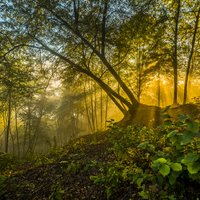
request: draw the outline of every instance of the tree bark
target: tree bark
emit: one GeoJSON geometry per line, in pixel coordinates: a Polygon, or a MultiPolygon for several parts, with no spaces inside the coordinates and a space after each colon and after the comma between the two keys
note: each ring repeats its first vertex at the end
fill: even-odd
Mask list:
{"type": "Polygon", "coordinates": [[[177,54],[178,46],[178,40],[179,24],[180,13],[181,5],[181,0],[176,0],[177,2],[177,7],[175,19],[175,24],[174,41],[174,45],[173,58],[173,62],[174,78],[174,91],[173,104],[177,104],[178,102],[177,103],[178,89],[178,52],[177,54]]]}
{"type": "Polygon", "coordinates": [[[15,129],[16,133],[17,145],[17,152],[19,158],[20,156],[20,151],[19,136],[18,123],[17,108],[16,103],[15,105],[15,129]]]}
{"type": "Polygon", "coordinates": [[[101,51],[102,55],[106,56],[105,55],[105,46],[106,32],[106,20],[107,14],[108,4],[108,0],[105,0],[104,5],[103,15],[102,24],[102,50],[101,51]]]}
{"type": "Polygon", "coordinates": [[[93,130],[91,120],[89,112],[89,110],[87,102],[87,98],[86,87],[86,82],[84,85],[84,90],[85,98],[84,96],[85,105],[86,113],[88,121],[89,128],[92,132],[93,130]]]}
{"type": "Polygon", "coordinates": [[[158,75],[157,79],[158,77],[157,86],[157,106],[160,107],[161,103],[161,87],[160,74],[160,65],[159,67],[158,71],[158,75]]]}
{"type": "Polygon", "coordinates": [[[184,85],[184,94],[183,103],[184,105],[187,101],[188,91],[188,82],[191,66],[191,64],[194,52],[196,37],[197,32],[198,28],[199,20],[200,12],[200,8],[199,8],[196,18],[194,31],[192,41],[192,45],[190,53],[188,60],[186,73],[184,85]]]}
{"type": "Polygon", "coordinates": [[[5,152],[8,153],[9,143],[9,139],[11,124],[11,108],[12,110],[11,106],[12,108],[11,95],[11,91],[9,88],[8,95],[8,109],[7,124],[6,134],[5,143],[5,152]]]}

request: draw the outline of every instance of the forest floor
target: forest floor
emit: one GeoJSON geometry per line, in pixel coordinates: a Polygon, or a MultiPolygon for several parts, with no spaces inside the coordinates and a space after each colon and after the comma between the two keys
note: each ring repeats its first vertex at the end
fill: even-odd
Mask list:
{"type": "Polygon", "coordinates": [[[100,134],[89,135],[78,139],[74,141],[69,145],[57,150],[52,151],[52,153],[47,156],[37,158],[34,162],[23,163],[13,169],[7,170],[4,174],[10,174],[10,178],[5,182],[1,189],[1,193],[2,199],[19,200],[30,200],[55,199],[59,200],[64,199],[71,199],[75,200],[86,199],[106,199],[105,188],[100,187],[90,180],[90,176],[94,176],[100,172],[100,168],[97,164],[108,162],[116,158],[112,151],[107,151],[111,145],[108,140],[107,133],[98,133],[100,134]]]}
{"type": "MultiPolygon", "coordinates": [[[[99,200],[110,199],[117,199],[122,200],[135,199],[133,200],[144,199],[137,195],[138,188],[126,181],[120,182],[121,186],[116,188],[110,197],[109,191],[109,184],[98,184],[98,180],[94,181],[93,177],[97,176],[105,171],[105,166],[108,166],[117,160],[120,161],[120,155],[116,154],[116,149],[120,147],[120,144],[124,142],[129,142],[129,138],[127,141],[123,140],[124,134],[122,130],[118,127],[116,135],[110,130],[81,137],[72,141],[67,145],[61,148],[54,149],[47,155],[43,156],[41,155],[25,162],[15,161],[3,170],[0,176],[0,199],[11,200],[63,200],[79,200],[84,199],[88,200],[93,199],[99,200]],[[118,141],[122,142],[119,144],[118,141]]],[[[138,160],[143,166],[143,160],[146,164],[146,158],[138,158],[138,160]]],[[[178,108],[173,108],[178,114],[179,112],[178,108]]],[[[191,109],[187,106],[185,107],[191,111],[191,109]]],[[[115,175],[115,170],[111,174],[115,175]]],[[[3,153],[0,157],[5,156],[3,153]]],[[[132,155],[130,152],[130,158],[132,155]]],[[[128,145],[124,143],[123,145],[128,145]]]]}

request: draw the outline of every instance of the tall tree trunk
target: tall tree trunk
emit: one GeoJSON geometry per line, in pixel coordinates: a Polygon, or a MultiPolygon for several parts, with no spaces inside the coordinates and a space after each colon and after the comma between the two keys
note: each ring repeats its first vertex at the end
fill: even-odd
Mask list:
{"type": "Polygon", "coordinates": [[[13,135],[11,131],[10,132],[10,136],[12,144],[12,153],[14,156],[15,150],[15,140],[13,135]]]}
{"type": "Polygon", "coordinates": [[[138,102],[140,102],[141,92],[141,85],[142,83],[141,84],[142,79],[141,75],[142,76],[141,72],[142,70],[142,53],[140,49],[140,46],[139,48],[138,54],[137,69],[137,98],[138,102]]]}
{"type": "Polygon", "coordinates": [[[9,88],[8,95],[8,108],[7,123],[6,135],[5,142],[5,152],[8,153],[9,143],[9,138],[11,126],[11,108],[12,110],[11,106],[12,108],[11,95],[11,91],[9,88]]]}
{"type": "Polygon", "coordinates": [[[175,26],[174,39],[173,56],[173,62],[174,78],[174,89],[173,104],[177,104],[178,102],[177,103],[178,89],[178,51],[177,53],[178,47],[178,41],[179,25],[180,12],[181,6],[181,0],[176,0],[177,4],[177,7],[175,19],[175,26]]]}
{"type": "Polygon", "coordinates": [[[90,101],[91,115],[92,129],[93,133],[95,130],[95,121],[94,106],[93,93],[91,85],[91,80],[90,83],[90,101]]]}
{"type": "Polygon", "coordinates": [[[34,133],[31,140],[31,146],[30,144],[28,151],[26,152],[34,153],[35,151],[35,150],[37,143],[40,131],[41,124],[43,113],[43,112],[42,110],[37,120],[37,123],[35,127],[34,133]]]}
{"type": "Polygon", "coordinates": [[[15,105],[15,128],[16,132],[17,146],[17,152],[19,158],[20,156],[20,151],[19,138],[18,122],[17,109],[16,103],[15,105]]]}
{"type": "Polygon", "coordinates": [[[98,129],[98,115],[97,102],[98,102],[97,97],[97,86],[95,81],[94,88],[95,88],[94,95],[94,108],[95,120],[95,124],[96,130],[95,131],[99,130],[98,129]]]}
{"type": "Polygon", "coordinates": [[[27,106],[28,110],[27,115],[25,121],[24,133],[23,148],[23,154],[24,156],[29,148],[31,141],[31,107],[30,109],[31,105],[31,102],[29,101],[27,106]],[[26,147],[27,145],[27,149],[26,147]]]}
{"type": "Polygon", "coordinates": [[[109,103],[108,95],[106,95],[105,109],[105,129],[107,127],[108,113],[108,101],[109,103]]]}
{"type": "Polygon", "coordinates": [[[78,31],[79,16],[79,4],[80,4],[79,0],[76,2],[76,0],[73,0],[73,4],[74,14],[74,25],[76,30],[78,31]]]}
{"type": "Polygon", "coordinates": [[[105,0],[104,3],[103,15],[102,22],[102,45],[101,54],[105,56],[105,46],[106,32],[106,21],[108,6],[108,0],[105,0]]]}
{"type": "Polygon", "coordinates": [[[90,130],[93,131],[92,126],[91,120],[90,116],[89,111],[87,100],[86,84],[85,82],[84,87],[84,96],[85,96],[84,100],[85,104],[86,114],[88,121],[88,125],[90,130]]]}
{"type": "Polygon", "coordinates": [[[37,119],[36,124],[34,127],[33,137],[32,135],[31,140],[31,144],[30,142],[31,146],[30,144],[29,149],[28,151],[32,153],[36,152],[35,151],[35,150],[37,143],[40,131],[42,120],[42,118],[44,114],[44,101],[42,101],[40,105],[39,115],[37,119]]]}
{"type": "Polygon", "coordinates": [[[100,89],[100,125],[101,131],[103,128],[103,92],[101,87],[100,89]]]}
{"type": "Polygon", "coordinates": [[[25,123],[24,126],[24,132],[23,145],[23,157],[25,154],[26,146],[27,136],[28,128],[28,124],[27,120],[23,123],[25,123]]]}
{"type": "Polygon", "coordinates": [[[28,109],[28,114],[27,118],[28,116],[27,122],[28,120],[28,133],[27,131],[28,135],[27,134],[28,137],[28,150],[30,148],[32,140],[31,133],[32,135],[31,131],[32,133],[31,128],[31,102],[29,102],[28,109]]]}
{"type": "Polygon", "coordinates": [[[157,93],[157,104],[159,108],[161,104],[161,87],[160,74],[160,65],[158,71],[158,76],[157,89],[158,90],[157,93]]]}
{"type": "Polygon", "coordinates": [[[186,73],[184,85],[184,94],[183,103],[184,105],[187,101],[188,91],[188,82],[191,66],[191,64],[194,52],[196,37],[199,21],[200,12],[200,8],[199,8],[196,18],[194,31],[192,41],[192,46],[190,52],[190,54],[188,60],[186,73]]]}

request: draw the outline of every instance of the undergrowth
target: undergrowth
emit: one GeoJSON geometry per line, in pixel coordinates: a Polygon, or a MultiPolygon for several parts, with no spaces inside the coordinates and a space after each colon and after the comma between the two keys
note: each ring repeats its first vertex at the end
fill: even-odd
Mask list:
{"type": "Polygon", "coordinates": [[[104,199],[135,200],[148,199],[153,200],[158,199],[181,200],[198,200],[200,197],[200,133],[199,129],[200,125],[199,121],[192,120],[189,116],[181,115],[178,120],[172,121],[169,115],[164,115],[164,124],[156,128],[139,127],[135,125],[124,127],[120,127],[112,121],[111,122],[109,131],[92,136],[83,137],[75,140],[65,147],[54,149],[47,155],[31,155],[24,160],[20,160],[7,154],[0,155],[0,198],[6,199],[13,199],[16,193],[21,199],[27,197],[24,191],[28,191],[29,198],[58,199],[104,199]],[[93,188],[93,193],[90,192],[90,188],[93,188]]]}
{"type": "Polygon", "coordinates": [[[89,178],[96,184],[105,186],[106,188],[107,199],[115,199],[119,195],[119,191],[123,190],[124,195],[123,199],[170,199],[168,200],[192,199],[197,200],[200,196],[199,185],[200,187],[200,142],[199,121],[192,121],[189,116],[181,115],[177,121],[171,121],[171,117],[165,114],[165,121],[163,125],[155,129],[151,129],[144,127],[129,126],[124,128],[118,127],[114,125],[111,129],[110,140],[113,144],[111,150],[115,155],[116,159],[113,161],[106,164],[98,175],[92,176],[89,178]]]}

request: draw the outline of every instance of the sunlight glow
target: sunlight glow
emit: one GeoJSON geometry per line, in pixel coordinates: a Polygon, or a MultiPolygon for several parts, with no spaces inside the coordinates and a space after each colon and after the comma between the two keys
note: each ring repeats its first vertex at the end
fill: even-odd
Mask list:
{"type": "Polygon", "coordinates": [[[135,64],[136,63],[136,59],[132,58],[128,60],[130,64],[135,64]]]}

